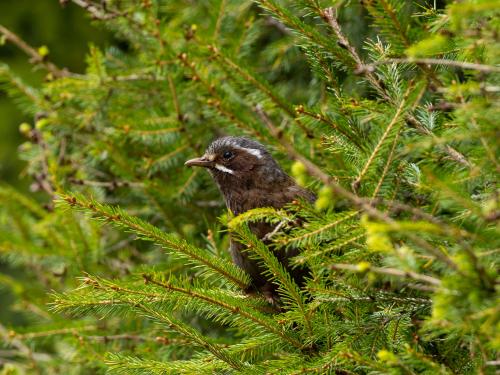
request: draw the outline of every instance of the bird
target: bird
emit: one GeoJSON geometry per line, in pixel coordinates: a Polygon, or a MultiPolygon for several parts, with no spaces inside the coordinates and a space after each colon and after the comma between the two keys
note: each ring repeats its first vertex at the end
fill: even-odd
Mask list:
{"type": "MultiPolygon", "coordinates": [[[[279,209],[296,200],[304,200],[312,203],[316,198],[314,193],[298,185],[293,178],[286,173],[274,159],[268,150],[261,143],[245,137],[229,136],[224,136],[213,141],[208,147],[203,156],[186,161],[185,165],[191,167],[201,167],[206,168],[215,181],[225,201],[227,208],[236,216],[254,208],[269,207],[279,209]]],[[[230,237],[230,253],[234,263],[249,274],[252,284],[244,291],[249,294],[260,292],[272,305],[279,305],[280,298],[277,290],[278,286],[270,278],[261,264],[256,260],[250,257],[245,245],[230,237]]],[[[303,266],[291,269],[290,258],[298,254],[298,249],[273,250],[275,256],[289,273],[299,286],[303,285],[308,274],[309,270],[303,266]]],[[[250,231],[268,246],[272,245],[268,236],[278,228],[272,224],[264,222],[256,222],[249,225],[250,231]]]]}

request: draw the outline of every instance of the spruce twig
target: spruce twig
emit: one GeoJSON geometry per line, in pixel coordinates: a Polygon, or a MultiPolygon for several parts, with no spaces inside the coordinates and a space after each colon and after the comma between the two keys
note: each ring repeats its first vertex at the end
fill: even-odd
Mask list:
{"type": "MultiPolygon", "coordinates": [[[[390,225],[397,230],[399,226],[396,221],[391,218],[385,213],[378,210],[362,198],[346,190],[340,185],[330,176],[314,163],[295,150],[291,143],[286,139],[283,133],[278,130],[261,107],[256,107],[256,111],[269,128],[274,137],[278,140],[292,159],[300,161],[305,166],[308,173],[317,178],[332,189],[337,194],[351,201],[356,206],[360,208],[368,214],[390,225]]],[[[458,268],[454,261],[448,256],[415,234],[409,233],[406,235],[418,245],[425,249],[459,273],[458,268]]]]}

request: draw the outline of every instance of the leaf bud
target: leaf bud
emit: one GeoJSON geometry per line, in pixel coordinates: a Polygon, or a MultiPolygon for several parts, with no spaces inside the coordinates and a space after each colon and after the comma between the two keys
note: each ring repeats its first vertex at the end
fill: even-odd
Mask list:
{"type": "Polygon", "coordinates": [[[371,263],[366,261],[360,261],[356,266],[357,271],[360,272],[365,272],[369,270],[371,266],[371,263]]]}
{"type": "Polygon", "coordinates": [[[32,130],[31,125],[25,122],[24,122],[19,125],[19,132],[25,136],[29,136],[29,134],[31,131],[32,130]]]}
{"type": "Polygon", "coordinates": [[[394,354],[384,349],[382,350],[380,350],[377,354],[378,359],[383,362],[392,363],[396,363],[397,361],[397,356],[394,354]]]}
{"type": "Polygon", "coordinates": [[[43,45],[39,47],[37,51],[39,55],[43,58],[44,58],[49,54],[49,50],[47,46],[45,45],[43,45]]]}
{"type": "Polygon", "coordinates": [[[42,130],[49,122],[47,118],[43,118],[35,122],[35,128],[38,130],[42,130]]]}
{"type": "Polygon", "coordinates": [[[303,163],[299,161],[297,161],[292,165],[291,169],[292,175],[297,178],[305,174],[307,169],[303,163]]]}
{"type": "Polygon", "coordinates": [[[331,187],[329,186],[324,186],[319,190],[318,194],[318,198],[315,203],[315,208],[319,211],[320,211],[324,210],[333,205],[334,202],[333,197],[333,191],[331,187]]]}

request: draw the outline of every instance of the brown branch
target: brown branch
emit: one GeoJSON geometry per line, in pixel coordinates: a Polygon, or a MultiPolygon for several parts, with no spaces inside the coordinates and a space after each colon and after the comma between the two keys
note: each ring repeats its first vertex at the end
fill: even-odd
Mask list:
{"type": "Polygon", "coordinates": [[[72,75],[66,70],[60,70],[57,66],[50,62],[43,56],[39,54],[37,50],[32,47],[17,35],[2,25],[0,23],[0,33],[4,35],[7,40],[11,42],[19,48],[29,56],[31,57],[30,61],[35,64],[41,65],[55,77],[59,78],[68,76],[72,75]]]}
{"type": "MultiPolygon", "coordinates": [[[[51,199],[51,201],[44,206],[49,211],[53,211],[53,201],[56,197],[54,186],[52,182],[52,177],[50,173],[49,166],[49,148],[43,138],[42,132],[37,129],[32,129],[30,132],[30,136],[33,142],[37,144],[40,148],[41,152],[40,165],[41,163],[41,173],[38,173],[33,176],[36,181],[34,184],[35,190],[40,189],[44,191],[48,194],[51,199]]],[[[36,121],[38,116],[35,116],[35,123],[36,121]]]]}
{"type": "MultiPolygon", "coordinates": [[[[386,275],[399,277],[410,278],[419,281],[425,282],[436,286],[440,286],[442,282],[438,279],[427,275],[420,274],[410,271],[403,271],[398,269],[392,268],[387,268],[375,267],[370,265],[365,271],[386,275]]],[[[335,264],[331,265],[332,269],[352,271],[357,272],[361,272],[359,267],[357,265],[347,264],[335,264]]]]}
{"type": "Polygon", "coordinates": [[[143,188],[145,183],[141,182],[137,182],[121,181],[116,180],[110,181],[100,181],[88,180],[73,178],[69,178],[68,181],[76,185],[94,186],[99,187],[103,187],[112,190],[122,187],[128,187],[143,188]]]}
{"type": "Polygon", "coordinates": [[[100,336],[96,335],[88,336],[80,336],[84,339],[86,339],[101,342],[106,342],[114,340],[126,340],[139,342],[146,341],[157,341],[156,339],[144,336],[140,336],[131,334],[118,334],[116,335],[108,335],[100,336]]]}
{"type": "MultiPolygon", "coordinates": [[[[342,32],[339,24],[336,17],[336,9],[332,7],[324,9],[320,14],[324,20],[328,23],[334,32],[337,37],[339,41],[349,52],[359,68],[365,65],[358,54],[354,47],[350,43],[348,39],[344,36],[342,32]]],[[[385,99],[390,101],[391,99],[379,82],[377,78],[372,74],[372,70],[364,72],[366,77],[370,82],[383,97],[385,99]]]]}
{"type": "Polygon", "coordinates": [[[377,61],[373,63],[365,65],[360,64],[357,73],[373,72],[376,66],[380,65],[391,64],[406,64],[410,63],[414,64],[441,65],[450,66],[464,69],[480,71],[484,73],[500,73],[500,67],[488,65],[453,60],[429,58],[393,58],[391,59],[377,61]]]}
{"type": "Polygon", "coordinates": [[[123,15],[123,14],[116,12],[112,12],[108,10],[107,12],[103,9],[101,9],[94,5],[91,1],[85,0],[71,0],[73,3],[89,12],[94,19],[103,20],[107,20],[119,17],[123,15]]]}

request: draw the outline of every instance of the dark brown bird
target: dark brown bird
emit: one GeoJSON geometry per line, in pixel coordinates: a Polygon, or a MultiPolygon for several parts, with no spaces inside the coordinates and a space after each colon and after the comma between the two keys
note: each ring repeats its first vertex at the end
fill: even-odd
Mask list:
{"type": "MultiPolygon", "coordinates": [[[[209,146],[202,157],[189,160],[184,165],[205,167],[211,174],[223,195],[227,206],[235,216],[251,209],[262,207],[269,207],[280,208],[296,199],[302,199],[312,202],[315,198],[313,193],[297,185],[295,181],[283,171],[264,146],[257,142],[243,137],[237,137],[227,136],[216,140],[209,146]]],[[[276,290],[278,286],[268,279],[264,273],[263,268],[244,251],[245,246],[236,241],[231,240],[230,250],[233,262],[244,270],[251,276],[252,285],[246,292],[261,291],[270,302],[274,303],[279,300],[276,290]]],[[[275,255],[299,285],[303,283],[308,270],[297,268],[292,270],[288,260],[299,252],[290,248],[288,251],[274,251],[275,255]]],[[[269,245],[266,235],[276,229],[273,225],[262,222],[250,224],[251,231],[260,239],[269,245]]]]}

